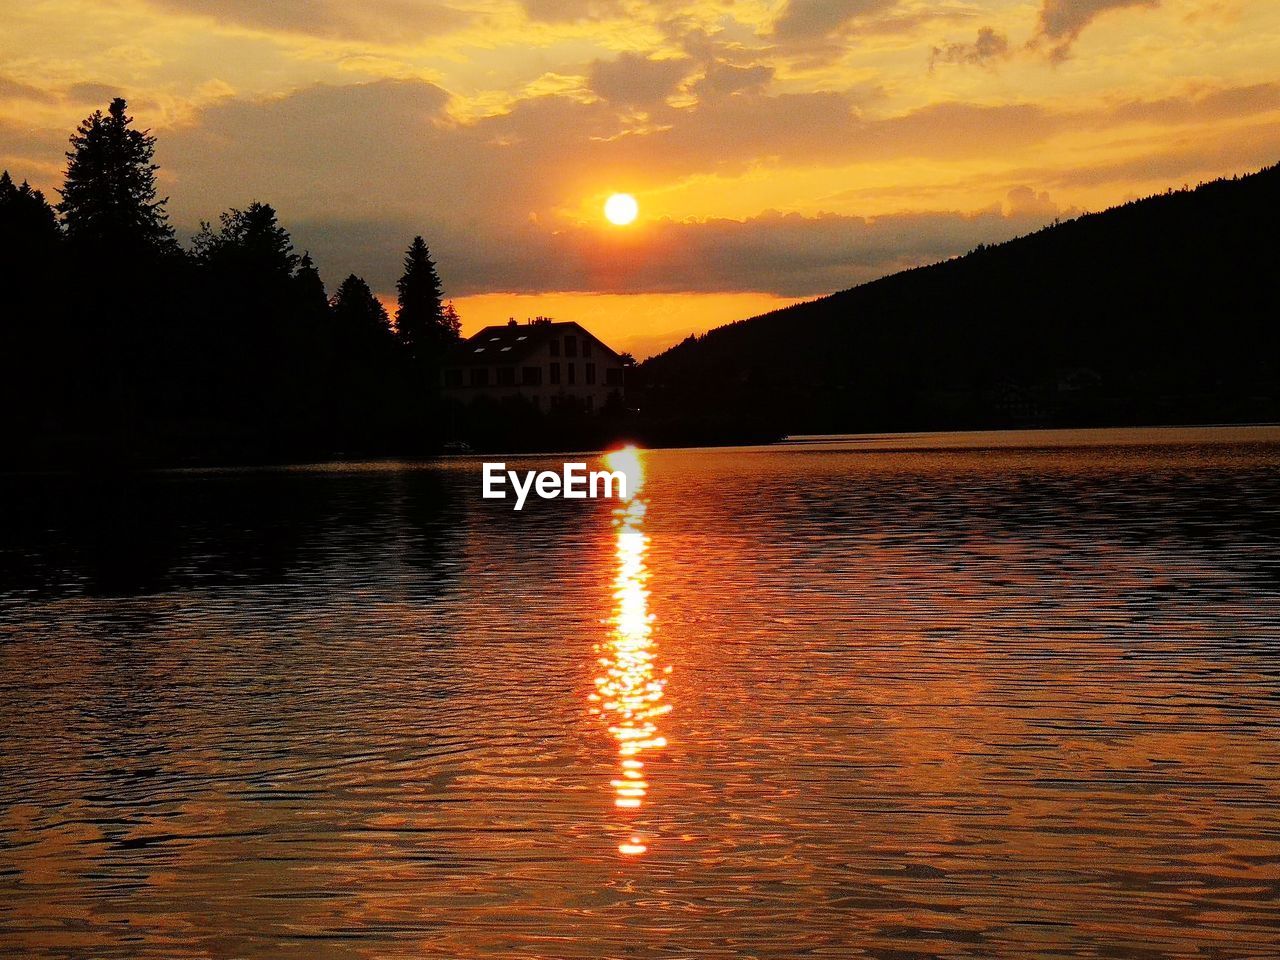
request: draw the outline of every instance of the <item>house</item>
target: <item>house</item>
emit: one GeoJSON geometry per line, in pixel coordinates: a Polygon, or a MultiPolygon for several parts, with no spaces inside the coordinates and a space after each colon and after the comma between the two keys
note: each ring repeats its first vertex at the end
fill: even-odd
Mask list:
{"type": "Polygon", "coordinates": [[[512,319],[505,325],[488,326],[463,342],[447,357],[443,371],[444,396],[467,404],[479,398],[498,400],[519,396],[529,400],[544,412],[571,398],[590,411],[599,411],[613,396],[622,397],[624,365],[620,356],[576,322],[556,322],[540,317],[521,325],[512,319]]]}

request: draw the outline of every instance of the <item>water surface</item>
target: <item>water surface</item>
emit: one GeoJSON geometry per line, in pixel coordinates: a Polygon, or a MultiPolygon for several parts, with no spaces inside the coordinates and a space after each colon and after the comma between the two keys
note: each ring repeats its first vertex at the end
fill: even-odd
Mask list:
{"type": "Polygon", "coordinates": [[[805,440],[778,448],[641,452],[642,485],[629,502],[532,500],[521,513],[479,497],[479,461],[154,474],[93,481],[54,477],[4,479],[0,553],[0,955],[126,958],[1268,957],[1280,944],[1280,434],[1254,430],[805,440]]]}

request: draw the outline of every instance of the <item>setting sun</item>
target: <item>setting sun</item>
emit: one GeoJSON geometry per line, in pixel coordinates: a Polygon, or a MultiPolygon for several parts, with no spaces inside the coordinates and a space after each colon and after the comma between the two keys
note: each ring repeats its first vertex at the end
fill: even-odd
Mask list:
{"type": "Polygon", "coordinates": [[[623,193],[618,193],[610,196],[604,206],[604,212],[606,219],[614,225],[623,226],[630,224],[635,220],[638,214],[638,203],[632,195],[623,193]]]}

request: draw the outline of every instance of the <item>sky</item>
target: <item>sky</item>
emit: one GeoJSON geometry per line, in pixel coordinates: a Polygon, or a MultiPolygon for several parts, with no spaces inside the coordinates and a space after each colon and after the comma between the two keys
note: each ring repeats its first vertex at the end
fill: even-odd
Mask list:
{"type": "Polygon", "coordinates": [[[425,235],[468,333],[489,322],[543,315],[583,322],[616,349],[644,357],[695,332],[1038,229],[1051,220],[1280,161],[1280,5],[1273,0],[937,0],[272,0],[34,0],[0,6],[0,165],[57,197],[68,134],[88,112],[124,95],[138,124],[157,134],[161,187],[180,235],[256,199],[273,204],[300,249],[310,250],[330,288],[353,271],[391,299],[403,251],[414,234],[425,235]],[[601,207],[611,192],[632,193],[641,217],[627,228],[605,222],[601,207]]]}

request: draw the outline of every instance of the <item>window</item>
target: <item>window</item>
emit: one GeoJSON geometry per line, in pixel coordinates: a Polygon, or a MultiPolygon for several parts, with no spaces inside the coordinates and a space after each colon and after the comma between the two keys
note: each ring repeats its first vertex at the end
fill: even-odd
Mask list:
{"type": "Polygon", "coordinates": [[[572,335],[566,335],[564,339],[564,355],[567,357],[575,357],[577,354],[577,338],[572,335]]]}
{"type": "Polygon", "coordinates": [[[585,398],[585,404],[587,412],[594,412],[594,397],[589,394],[585,398]]]}
{"type": "Polygon", "coordinates": [[[542,385],[542,368],[537,366],[527,366],[522,368],[522,376],[521,381],[523,385],[530,386],[542,385]]]}
{"type": "Polygon", "coordinates": [[[549,339],[549,351],[551,356],[556,357],[560,356],[560,347],[559,340],[555,338],[549,339]]]}
{"type": "Polygon", "coordinates": [[[588,385],[594,385],[596,382],[596,367],[594,363],[589,362],[585,364],[585,383],[588,385]]]}
{"type": "Polygon", "coordinates": [[[591,356],[591,349],[592,343],[589,337],[584,337],[582,340],[582,356],[585,358],[591,356]]]}
{"type": "Polygon", "coordinates": [[[489,385],[489,368],[479,367],[471,369],[470,376],[470,385],[473,387],[485,387],[489,385]]]}
{"type": "Polygon", "coordinates": [[[549,366],[549,382],[554,385],[560,383],[560,364],[557,362],[552,362],[549,366]]]}
{"type": "Polygon", "coordinates": [[[571,385],[576,384],[576,365],[573,363],[566,364],[567,370],[567,383],[571,385]]]}
{"type": "Polygon", "coordinates": [[[623,372],[622,368],[616,367],[609,367],[605,372],[607,385],[613,387],[618,387],[622,385],[623,379],[623,372]]]}
{"type": "Polygon", "coordinates": [[[463,370],[456,368],[450,368],[445,371],[445,387],[458,388],[463,387],[463,370]]]}
{"type": "Polygon", "coordinates": [[[515,371],[515,367],[500,367],[497,372],[497,384],[500,386],[514,386],[516,381],[515,371]]]}

